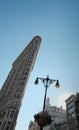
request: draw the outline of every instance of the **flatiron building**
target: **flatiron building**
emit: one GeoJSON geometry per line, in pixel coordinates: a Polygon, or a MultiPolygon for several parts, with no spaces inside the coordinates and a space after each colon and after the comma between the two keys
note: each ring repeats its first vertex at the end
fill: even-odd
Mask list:
{"type": "Polygon", "coordinates": [[[25,92],[26,87],[30,74],[33,69],[33,68],[36,58],[40,45],[41,39],[39,36],[37,36],[32,39],[32,40],[23,51],[14,62],[12,65],[12,68],[8,75],[8,76],[2,87],[0,91],[0,130],[15,130],[15,126],[16,126],[17,119],[22,102],[23,97],[25,92]]]}

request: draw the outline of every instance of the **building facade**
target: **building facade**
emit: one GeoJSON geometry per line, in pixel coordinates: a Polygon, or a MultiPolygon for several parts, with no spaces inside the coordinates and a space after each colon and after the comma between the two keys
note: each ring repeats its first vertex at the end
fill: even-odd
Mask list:
{"type": "Polygon", "coordinates": [[[15,61],[12,65],[12,68],[8,75],[7,79],[6,80],[3,85],[2,89],[0,91],[0,130],[15,130],[15,128],[17,120],[18,115],[22,102],[23,97],[25,92],[26,86],[27,83],[31,72],[33,69],[33,68],[36,58],[40,45],[41,39],[39,36],[37,36],[32,39],[32,40],[24,50],[15,61]]]}
{"type": "Polygon", "coordinates": [[[77,95],[71,95],[66,101],[66,106],[67,116],[67,120],[68,130],[79,130],[79,93],[75,94],[77,95]]]}

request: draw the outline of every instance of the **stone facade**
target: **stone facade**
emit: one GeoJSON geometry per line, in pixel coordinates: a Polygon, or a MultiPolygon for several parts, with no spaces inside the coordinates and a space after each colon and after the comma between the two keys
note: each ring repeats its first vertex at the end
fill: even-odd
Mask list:
{"type": "Polygon", "coordinates": [[[18,115],[22,102],[23,97],[25,92],[26,86],[27,83],[30,75],[31,70],[32,71],[36,58],[40,45],[41,40],[42,39],[38,36],[34,37],[33,39],[24,50],[15,61],[12,65],[12,68],[4,84],[3,85],[2,89],[0,91],[0,130],[15,130],[16,123],[18,115]]]}

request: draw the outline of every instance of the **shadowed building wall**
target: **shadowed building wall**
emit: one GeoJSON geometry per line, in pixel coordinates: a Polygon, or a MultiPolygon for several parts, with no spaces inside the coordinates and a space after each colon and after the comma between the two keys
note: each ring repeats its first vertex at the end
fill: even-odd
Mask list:
{"type": "Polygon", "coordinates": [[[66,101],[66,106],[67,114],[67,118],[68,130],[79,130],[79,93],[76,93],[76,95],[71,95],[66,101]]]}

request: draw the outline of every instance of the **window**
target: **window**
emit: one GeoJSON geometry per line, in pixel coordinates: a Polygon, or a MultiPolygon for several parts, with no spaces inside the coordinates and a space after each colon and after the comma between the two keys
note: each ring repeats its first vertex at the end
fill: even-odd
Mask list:
{"type": "Polygon", "coordinates": [[[26,77],[23,77],[23,80],[26,80],[26,77]]]}
{"type": "Polygon", "coordinates": [[[7,114],[7,118],[9,116],[10,110],[8,110],[7,114]]]}
{"type": "Polygon", "coordinates": [[[24,82],[23,81],[21,85],[24,86],[24,82]]]}
{"type": "Polygon", "coordinates": [[[22,90],[22,88],[20,88],[19,87],[18,92],[21,92],[22,90]]]}
{"type": "Polygon", "coordinates": [[[15,111],[11,111],[10,118],[14,118],[13,117],[15,113],[15,111]]]}
{"type": "Polygon", "coordinates": [[[3,124],[2,130],[5,128],[6,122],[6,120],[3,124]]]}
{"type": "Polygon", "coordinates": [[[3,112],[2,117],[3,118],[6,112],[3,112]]]}
{"type": "Polygon", "coordinates": [[[16,119],[18,114],[16,113],[18,112],[15,112],[14,119],[16,119]]]}
{"type": "Polygon", "coordinates": [[[18,93],[16,97],[18,98],[16,99],[20,98],[20,96],[18,93]]]}
{"type": "Polygon", "coordinates": [[[10,130],[9,127],[10,129],[11,122],[7,122],[5,130],[10,130]]]}
{"type": "Polygon", "coordinates": [[[68,112],[70,114],[74,112],[75,111],[75,107],[73,107],[69,109],[68,112]]]}
{"type": "Polygon", "coordinates": [[[68,104],[68,108],[72,107],[73,105],[74,107],[74,102],[72,102],[68,104]]]}
{"type": "Polygon", "coordinates": [[[32,56],[34,56],[34,53],[32,53],[32,56]]]}

